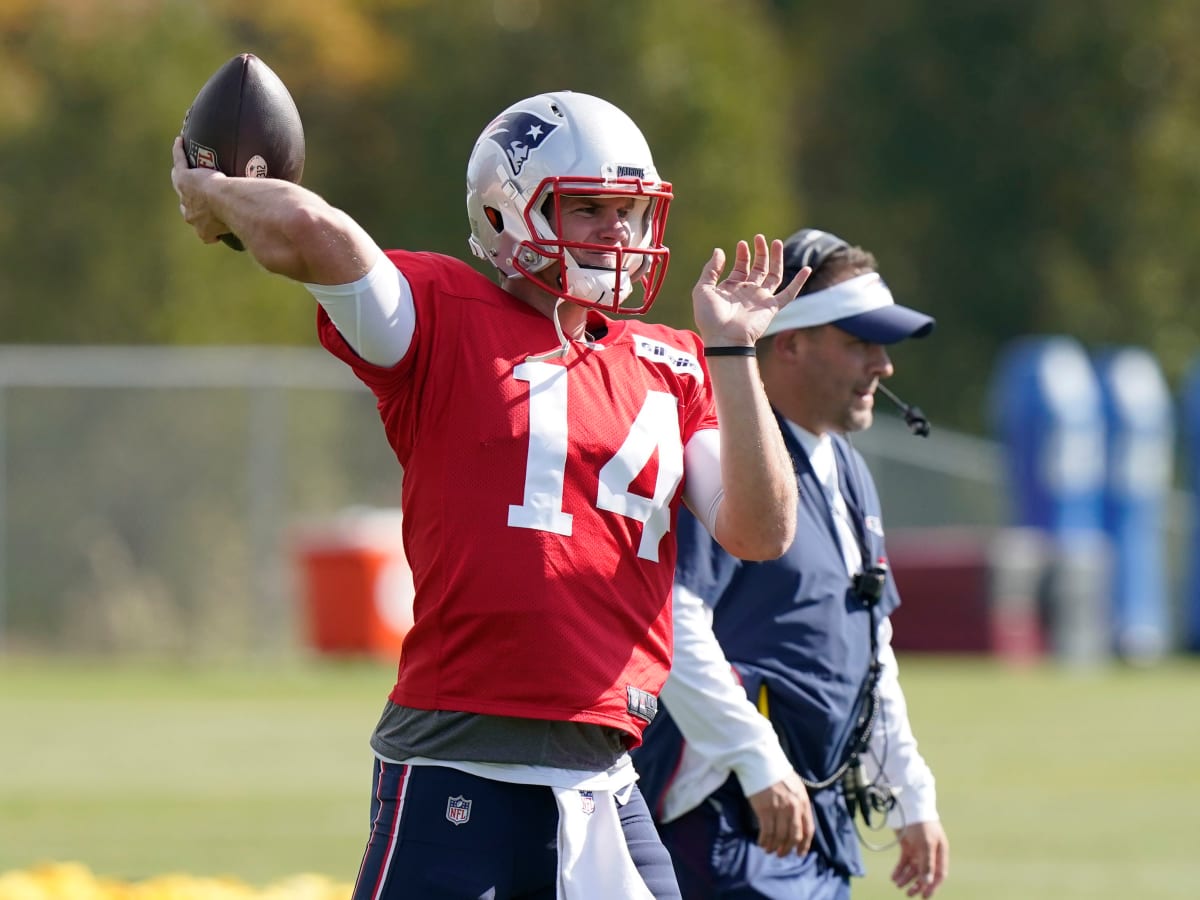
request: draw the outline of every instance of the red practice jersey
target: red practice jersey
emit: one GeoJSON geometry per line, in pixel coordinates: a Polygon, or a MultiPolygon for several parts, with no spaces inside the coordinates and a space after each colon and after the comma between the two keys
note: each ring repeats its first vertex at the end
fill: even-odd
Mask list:
{"type": "Polygon", "coordinates": [[[669,668],[671,648],[670,596],[676,556],[674,528],[683,485],[683,447],[697,430],[716,427],[715,408],[698,335],[669,327],[590,314],[589,333],[608,330],[593,346],[572,342],[565,356],[531,359],[561,346],[553,322],[462,262],[439,254],[392,251],[387,254],[404,273],[415,297],[416,331],[406,356],[392,369],[367,364],[348,346],[322,308],[318,314],[319,340],[374,392],[388,440],[404,470],[402,497],[404,544],[415,582],[414,624],[406,637],[391,700],[408,707],[600,724],[622,729],[636,746],[669,668]]]}

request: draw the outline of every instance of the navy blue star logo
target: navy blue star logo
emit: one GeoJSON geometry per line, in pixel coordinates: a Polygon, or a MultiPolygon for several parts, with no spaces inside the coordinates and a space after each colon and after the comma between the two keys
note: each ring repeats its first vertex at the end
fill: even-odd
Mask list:
{"type": "Polygon", "coordinates": [[[558,126],[528,112],[517,112],[503,115],[493,123],[487,136],[504,150],[514,174],[520,174],[522,168],[532,152],[538,149],[545,140],[558,126]]]}

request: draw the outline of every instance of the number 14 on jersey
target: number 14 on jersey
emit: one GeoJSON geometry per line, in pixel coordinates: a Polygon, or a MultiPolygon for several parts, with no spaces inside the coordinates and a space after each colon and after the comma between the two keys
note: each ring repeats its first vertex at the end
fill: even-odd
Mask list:
{"type": "MultiPolygon", "coordinates": [[[[669,502],[683,477],[683,450],[678,427],[677,400],[671,393],[650,390],[623,443],[601,469],[595,507],[642,523],[643,529],[637,556],[657,563],[659,543],[670,527],[669,502]],[[658,468],[653,496],[648,498],[630,491],[631,485],[657,452],[658,468]]],[[[567,407],[569,370],[562,366],[528,361],[515,366],[514,378],[529,384],[529,441],[523,502],[509,507],[508,526],[541,530],[569,537],[572,533],[573,514],[563,508],[565,475],[571,437],[569,433],[567,407]]]]}

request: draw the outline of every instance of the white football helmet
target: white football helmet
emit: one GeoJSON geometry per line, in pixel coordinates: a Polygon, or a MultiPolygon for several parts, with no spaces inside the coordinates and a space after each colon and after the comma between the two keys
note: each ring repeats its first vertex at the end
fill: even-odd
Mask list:
{"type": "Polygon", "coordinates": [[[507,276],[527,278],[554,295],[579,304],[622,313],[643,314],[650,308],[662,285],[670,255],[662,240],[672,193],[670,184],[660,180],[643,133],[625,113],[606,101],[580,92],[545,93],[513,104],[488,125],[477,140],[468,163],[466,196],[472,251],[507,276]],[[627,246],[564,240],[559,233],[561,196],[630,196],[644,202],[635,202],[629,223],[630,239],[627,246]],[[573,251],[582,251],[587,259],[604,252],[610,258],[616,257],[611,265],[582,264],[573,251]],[[635,283],[642,287],[641,306],[622,308],[635,283]]]}

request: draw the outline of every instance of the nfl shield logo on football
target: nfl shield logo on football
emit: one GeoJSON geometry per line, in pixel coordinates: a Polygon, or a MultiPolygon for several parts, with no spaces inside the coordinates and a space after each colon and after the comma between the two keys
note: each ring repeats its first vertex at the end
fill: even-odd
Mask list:
{"type": "Polygon", "coordinates": [[[469,820],[472,801],[461,796],[447,798],[446,819],[456,826],[464,824],[469,820]]]}
{"type": "Polygon", "coordinates": [[[217,163],[217,156],[215,150],[193,142],[192,147],[193,163],[193,167],[198,167],[216,170],[220,168],[217,163]]]}
{"type": "Polygon", "coordinates": [[[580,793],[582,813],[590,815],[595,812],[595,799],[592,791],[581,790],[580,793]]]}

